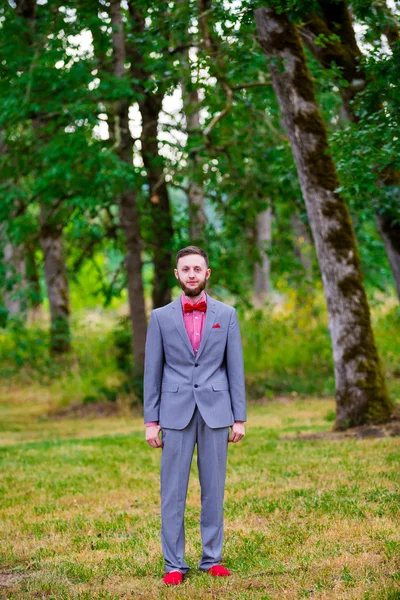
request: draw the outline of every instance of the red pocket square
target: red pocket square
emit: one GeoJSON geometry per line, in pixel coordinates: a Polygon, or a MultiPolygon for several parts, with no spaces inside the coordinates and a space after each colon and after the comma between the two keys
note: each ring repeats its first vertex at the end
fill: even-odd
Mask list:
{"type": "Polygon", "coordinates": [[[214,324],[212,328],[220,328],[220,325],[219,324],[215,324],[215,326],[214,324]]]}

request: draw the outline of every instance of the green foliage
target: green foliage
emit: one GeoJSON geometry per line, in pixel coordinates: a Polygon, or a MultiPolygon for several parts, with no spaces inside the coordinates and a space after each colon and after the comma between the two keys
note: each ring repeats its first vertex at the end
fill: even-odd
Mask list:
{"type": "Polygon", "coordinates": [[[113,331],[113,342],[116,349],[116,360],[118,368],[125,373],[131,373],[132,369],[132,337],[131,322],[129,317],[120,317],[118,320],[117,325],[113,331]]]}
{"type": "MultiPolygon", "coordinates": [[[[92,402],[128,398],[132,404],[142,403],[143,394],[143,378],[135,372],[132,361],[131,326],[128,317],[116,317],[111,311],[101,312],[97,310],[75,319],[72,330],[73,350],[67,358],[55,360],[49,356],[47,330],[43,327],[23,327],[19,322],[0,332],[0,378],[18,382],[42,382],[58,393],[61,389],[63,402],[92,402]]],[[[248,399],[271,398],[279,394],[293,397],[311,395],[321,397],[334,395],[334,374],[326,312],[321,294],[314,297],[293,295],[282,308],[267,306],[263,311],[241,310],[241,331],[243,342],[248,399]]],[[[373,328],[389,389],[394,400],[400,399],[400,372],[399,368],[400,346],[400,310],[379,302],[373,310],[373,328]]]]}
{"type": "Polygon", "coordinates": [[[98,316],[95,314],[82,320],[74,319],[73,330],[74,351],[66,356],[55,359],[49,355],[49,346],[48,333],[45,327],[25,327],[19,325],[0,332],[0,349],[1,377],[20,383],[30,381],[33,385],[40,382],[59,395],[63,404],[95,401],[116,400],[116,396],[129,397],[132,403],[138,402],[131,389],[127,389],[124,379],[118,372],[111,333],[105,328],[104,319],[100,327],[96,323],[98,316]]]}
{"type": "MultiPolygon", "coordinates": [[[[45,290],[40,246],[41,210],[51,215],[50,221],[62,230],[71,294],[72,314],[101,306],[117,309],[126,302],[125,243],[119,227],[119,195],[133,188],[138,199],[146,297],[150,297],[153,280],[152,260],[159,241],[154,239],[150,186],[137,139],[134,144],[132,165],[118,158],[113,127],[115,103],[129,101],[136,112],[140,101],[180,94],[182,80],[189,91],[198,90],[199,102],[185,102],[159,124],[159,154],[150,158],[166,171],[174,229],[171,247],[174,252],[191,241],[187,201],[189,184],[195,181],[204,190],[207,219],[204,244],[211,258],[213,291],[222,299],[232,300],[245,311],[251,308],[254,266],[261,256],[255,240],[256,216],[270,204],[273,210],[272,245],[268,253],[271,263],[271,283],[274,290],[313,296],[321,287],[319,269],[311,248],[311,269],[307,274],[298,256],[292,218],[294,214],[308,229],[308,221],[290,148],[262,51],[256,38],[253,10],[266,2],[246,0],[239,4],[216,0],[206,16],[212,47],[203,44],[198,2],[141,1],[122,6],[127,45],[126,78],[118,79],[113,74],[113,41],[109,7],[105,4],[100,12],[96,1],[38,3],[34,25],[19,15],[14,3],[6,2],[0,9],[0,257],[8,240],[12,245],[25,244],[37,258],[41,289],[45,290]],[[199,127],[187,132],[186,115],[198,111],[199,127]],[[232,104],[227,106],[227,87],[232,91],[232,104]]],[[[382,187],[377,180],[399,170],[399,44],[391,43],[390,53],[381,42],[391,21],[384,4],[355,0],[351,5],[356,25],[362,25],[363,65],[368,84],[353,102],[358,124],[343,121],[340,92],[347,84],[338,65],[325,70],[308,52],[307,56],[340,178],[341,190],[349,205],[358,241],[366,287],[371,298],[378,292],[393,292],[393,279],[375,223],[375,213],[384,213],[399,222],[398,181],[382,187]]],[[[276,319],[268,309],[263,315],[246,314],[246,360],[254,393],[333,393],[332,365],[326,326],[308,307],[299,305],[298,314],[276,319]],[[310,365],[317,364],[315,376],[310,365]]],[[[5,372],[37,369],[38,374],[58,372],[45,351],[49,337],[42,330],[13,324],[1,334],[4,340],[5,372]]],[[[131,352],[128,328],[116,327],[111,354],[121,369],[117,377],[140,398],[140,383],[129,370],[131,352]]],[[[314,0],[272,0],[267,4],[287,13],[300,26],[310,11],[321,12],[321,3],[314,0]]],[[[6,325],[5,290],[16,286],[4,261],[0,260],[0,322],[6,325]]],[[[90,397],[103,386],[96,376],[96,384],[89,383],[82,394],[90,397]]],[[[319,46],[340,41],[336,34],[317,38],[319,46]]],[[[31,288],[20,291],[26,304],[32,305],[31,288]]]]}
{"type": "MultiPolygon", "coordinates": [[[[243,315],[241,327],[243,341],[248,393],[250,398],[271,397],[275,395],[291,395],[295,397],[301,395],[334,396],[335,388],[331,343],[327,322],[327,316],[322,297],[318,295],[314,298],[298,298],[294,295],[290,303],[280,310],[268,305],[265,310],[249,311],[243,315]]],[[[394,399],[400,398],[400,373],[398,367],[400,328],[399,310],[397,306],[391,309],[384,303],[378,303],[373,312],[373,327],[380,357],[390,390],[394,399]]]]}
{"type": "Polygon", "coordinates": [[[307,303],[286,314],[277,314],[270,305],[264,312],[259,310],[248,314],[244,319],[241,327],[244,349],[246,375],[248,380],[250,397],[256,397],[281,394],[330,396],[334,394],[334,381],[330,339],[325,314],[318,305],[311,305],[307,303]]]}
{"type": "Polygon", "coordinates": [[[400,370],[398,356],[400,356],[400,310],[399,306],[393,306],[389,308],[378,309],[373,318],[373,325],[377,344],[383,364],[385,376],[386,376],[389,390],[392,394],[393,398],[400,398],[400,370]]]}

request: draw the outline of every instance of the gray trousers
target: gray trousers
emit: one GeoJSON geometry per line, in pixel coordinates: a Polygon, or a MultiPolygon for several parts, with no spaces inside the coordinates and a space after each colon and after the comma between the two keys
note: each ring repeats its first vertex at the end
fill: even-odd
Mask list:
{"type": "Polygon", "coordinates": [[[212,429],[207,426],[196,407],[190,423],[182,430],[162,428],[162,437],[163,445],[161,463],[161,537],[166,573],[176,569],[185,574],[189,568],[184,559],[185,534],[184,529],[184,515],[190,470],[195,444],[197,443],[198,468],[201,491],[201,521],[200,525],[203,551],[199,569],[206,570],[222,561],[223,528],[223,506],[229,427],[212,429]]]}

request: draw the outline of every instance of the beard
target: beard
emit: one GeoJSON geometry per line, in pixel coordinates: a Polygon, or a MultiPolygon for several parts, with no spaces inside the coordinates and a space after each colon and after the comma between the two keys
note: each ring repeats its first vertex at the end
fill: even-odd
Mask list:
{"type": "Polygon", "coordinates": [[[187,297],[194,297],[200,295],[203,290],[205,289],[207,281],[207,277],[205,277],[203,281],[199,283],[196,287],[190,286],[189,287],[184,284],[182,280],[181,280],[178,275],[178,280],[181,287],[181,288],[187,297]]]}

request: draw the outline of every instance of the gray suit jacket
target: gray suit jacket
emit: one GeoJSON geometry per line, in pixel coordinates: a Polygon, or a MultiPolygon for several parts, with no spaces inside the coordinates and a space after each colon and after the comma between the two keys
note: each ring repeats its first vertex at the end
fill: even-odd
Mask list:
{"type": "Polygon", "coordinates": [[[148,328],[146,343],[144,385],[144,422],[158,421],[161,427],[172,429],[182,429],[188,425],[192,416],[196,405],[207,425],[212,428],[219,428],[232,425],[235,420],[246,421],[244,369],[239,325],[236,310],[232,307],[216,300],[207,295],[207,309],[201,344],[196,357],[184,326],[183,314],[180,297],[168,305],[152,311],[148,328]],[[212,328],[216,324],[220,324],[220,328],[212,328]]]}

